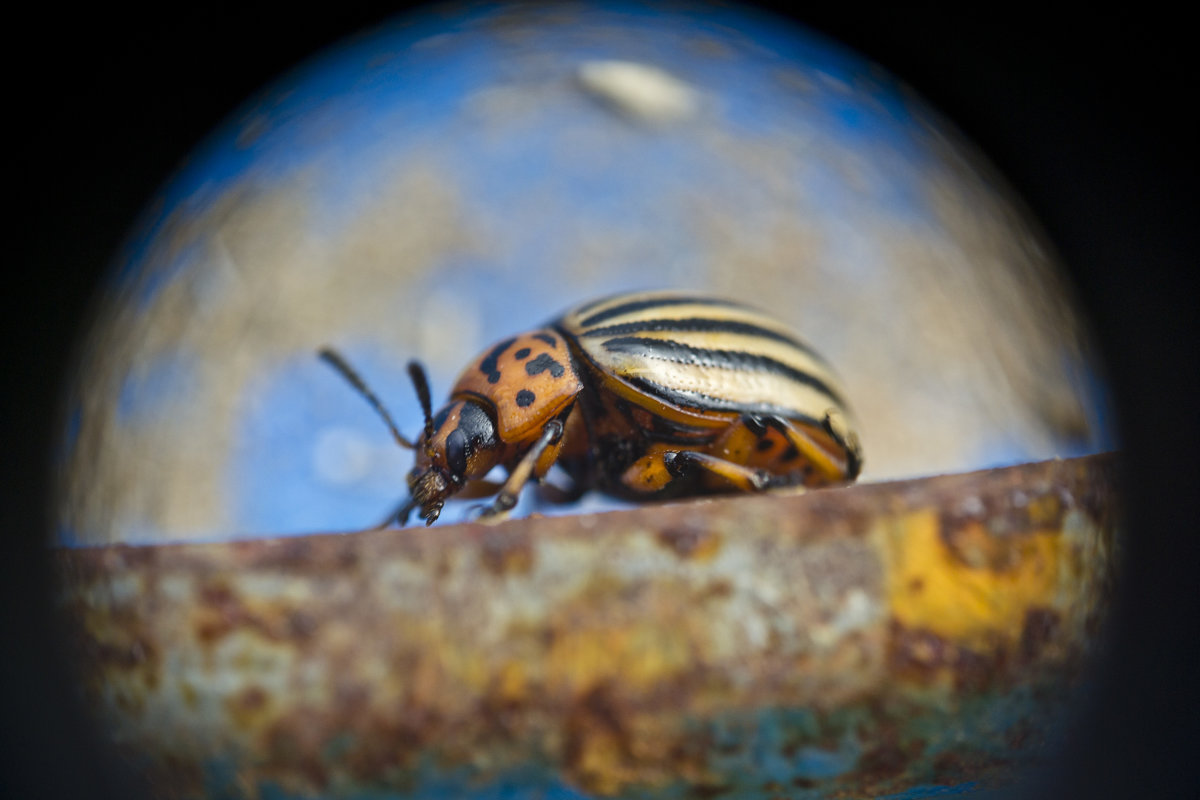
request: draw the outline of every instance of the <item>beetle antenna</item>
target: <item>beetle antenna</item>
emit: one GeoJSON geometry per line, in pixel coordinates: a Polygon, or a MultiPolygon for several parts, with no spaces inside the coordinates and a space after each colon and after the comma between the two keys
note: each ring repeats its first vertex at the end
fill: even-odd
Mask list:
{"type": "MultiPolygon", "coordinates": [[[[391,416],[378,398],[359,375],[337,351],[327,347],[323,347],[318,352],[320,358],[329,364],[345,378],[372,406],[385,422],[398,444],[407,449],[415,449],[415,444],[401,434],[391,416]]],[[[423,400],[423,406],[425,413],[427,431],[431,426],[427,386],[423,400]]]]}
{"type": "Polygon", "coordinates": [[[432,456],[431,445],[434,434],[434,429],[432,416],[430,392],[426,374],[420,362],[413,360],[408,363],[408,372],[416,390],[424,416],[424,430],[427,454],[432,456]]]}

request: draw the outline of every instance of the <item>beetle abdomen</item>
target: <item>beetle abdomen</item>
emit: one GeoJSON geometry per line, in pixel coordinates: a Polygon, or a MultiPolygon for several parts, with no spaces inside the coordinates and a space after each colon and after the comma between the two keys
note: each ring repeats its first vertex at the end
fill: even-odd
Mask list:
{"type": "Polygon", "coordinates": [[[818,426],[830,408],[845,414],[844,393],[827,363],[785,326],[759,311],[725,299],[670,292],[654,292],[619,295],[579,307],[563,316],[558,324],[601,375],[621,381],[626,389],[613,385],[608,387],[645,407],[675,409],[689,417],[737,414],[779,415],[818,426]]]}

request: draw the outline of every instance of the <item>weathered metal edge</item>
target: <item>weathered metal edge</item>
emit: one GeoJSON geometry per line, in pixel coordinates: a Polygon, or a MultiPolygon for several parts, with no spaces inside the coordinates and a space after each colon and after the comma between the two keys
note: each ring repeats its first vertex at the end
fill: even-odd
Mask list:
{"type": "Polygon", "coordinates": [[[432,786],[488,787],[499,781],[597,794],[838,796],[1006,777],[1040,751],[1096,642],[1112,586],[1119,514],[1115,455],[1102,455],[964,474],[785,495],[700,500],[584,516],[217,543],[56,550],[62,604],[83,673],[83,690],[119,751],[138,759],[162,796],[199,796],[220,783],[247,797],[269,789],[297,796],[358,793],[421,797],[432,786]]]}

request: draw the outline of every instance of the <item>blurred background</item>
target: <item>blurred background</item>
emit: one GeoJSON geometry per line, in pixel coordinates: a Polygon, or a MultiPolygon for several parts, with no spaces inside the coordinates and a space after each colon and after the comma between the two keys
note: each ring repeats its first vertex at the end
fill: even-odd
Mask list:
{"type": "MultiPolygon", "coordinates": [[[[1113,370],[1125,448],[1133,465],[1170,465],[1195,433],[1168,417],[1178,379],[1195,381],[1194,349],[1171,361],[1189,329],[1167,304],[1180,251],[1172,226],[1189,213],[1178,189],[1192,163],[1170,122],[1186,79],[1153,25],[976,16],[818,14],[805,21],[887,67],[876,71],[827,43],[760,23],[752,36],[725,17],[657,28],[611,42],[554,37],[535,59],[512,59],[528,43],[527,12],[448,31],[445,19],[384,29],[400,53],[367,36],[325,57],[322,74],[296,73],[254,95],[318,49],[387,19],[383,9],[345,8],[306,22],[255,8],[236,16],[187,10],[156,19],[110,17],[45,27],[30,119],[31,268],[17,277],[16,377],[5,401],[33,401],[4,415],[17,425],[10,489],[25,502],[42,497],[51,430],[70,420],[59,460],[70,502],[52,534],[65,541],[140,540],[351,527],[373,521],[392,500],[408,462],[356,396],[310,357],[314,347],[332,340],[346,350],[402,419],[416,419],[400,367],[410,355],[426,360],[440,395],[469,356],[492,341],[598,292],[643,286],[700,285],[759,304],[787,319],[843,372],[863,425],[870,480],[1095,450],[1115,441],[1087,328],[1070,310],[1071,294],[1047,268],[1060,252],[1094,318],[1094,332],[1113,370]],[[615,56],[662,69],[668,112],[641,113],[579,68],[615,56]],[[82,333],[87,296],[103,293],[67,412],[56,406],[69,343],[82,333]],[[998,165],[1004,181],[893,75],[913,86],[998,165]],[[1050,234],[1046,240],[1002,191],[1010,181],[1050,234]],[[437,89],[405,107],[391,78],[437,89]],[[328,515],[309,524],[300,504],[326,492],[328,515]],[[380,96],[393,103],[372,125],[354,125],[380,96]],[[303,89],[339,90],[343,105],[315,102],[303,89]],[[886,281],[897,264],[910,276],[898,287],[886,281]],[[117,279],[99,283],[116,252],[117,279]],[[603,212],[580,222],[580,203],[603,212]],[[630,187],[654,187],[631,204],[630,187]],[[555,147],[533,134],[553,129],[555,147]]],[[[6,717],[17,752],[72,751],[54,703],[6,717]]],[[[16,561],[32,567],[6,589],[36,597],[38,510],[14,520],[16,561]]],[[[1124,737],[1135,710],[1118,704],[1096,736],[1124,737]]],[[[1143,738],[1117,770],[1169,753],[1143,738]]],[[[1143,525],[1170,510],[1130,495],[1143,525]]],[[[33,680],[14,661],[8,687],[33,680]]],[[[1154,733],[1169,745],[1180,731],[1159,726],[1154,733]]],[[[1181,670],[1186,644],[1166,664],[1181,670]]]]}
{"type": "MultiPolygon", "coordinates": [[[[68,399],[59,468],[62,482],[59,542],[133,542],[343,530],[375,524],[402,496],[412,454],[396,448],[366,404],[313,356],[326,343],[342,348],[414,436],[421,416],[403,366],[410,357],[424,360],[439,399],[468,360],[504,336],[537,326],[572,305],[614,292],[663,287],[715,293],[762,307],[797,330],[843,374],[867,455],[863,481],[943,473],[1104,450],[1114,446],[1105,380],[1094,346],[1048,241],[989,163],[911,89],[881,68],[817,33],[761,11],[731,5],[440,7],[390,20],[300,65],[236,110],[157,193],[113,265],[117,273],[103,288],[68,399]]],[[[466,508],[452,503],[442,520],[461,519],[466,508]]],[[[518,513],[539,507],[531,491],[518,513]]]]}

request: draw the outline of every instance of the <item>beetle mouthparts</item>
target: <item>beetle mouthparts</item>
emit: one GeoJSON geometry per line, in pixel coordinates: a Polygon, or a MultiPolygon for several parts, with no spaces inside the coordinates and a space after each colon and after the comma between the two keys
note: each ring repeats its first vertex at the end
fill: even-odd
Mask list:
{"type": "Polygon", "coordinates": [[[420,507],[419,516],[426,521],[427,526],[432,524],[438,517],[443,506],[445,498],[451,494],[452,490],[441,470],[431,467],[411,482],[410,487],[413,504],[420,507]]]}

